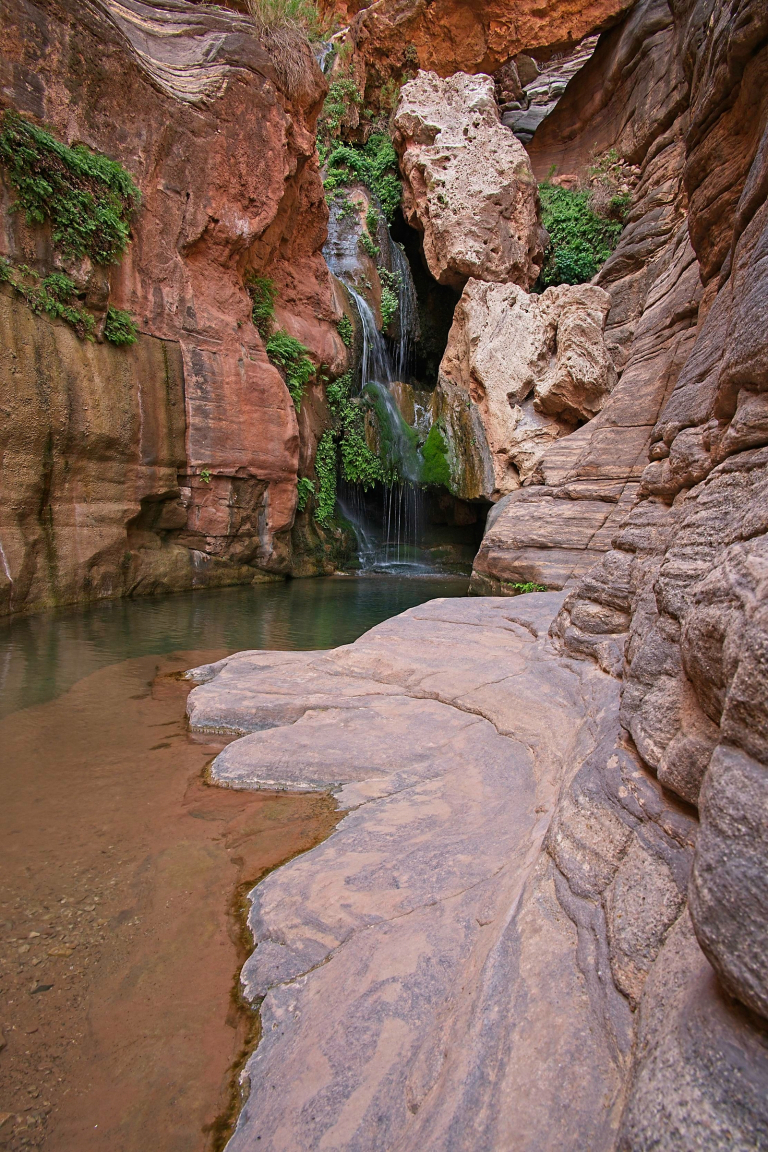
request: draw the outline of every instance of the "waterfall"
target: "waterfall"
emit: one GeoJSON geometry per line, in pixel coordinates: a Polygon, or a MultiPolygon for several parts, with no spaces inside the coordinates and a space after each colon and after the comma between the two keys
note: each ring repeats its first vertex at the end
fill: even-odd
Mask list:
{"type": "Polygon", "coordinates": [[[369,304],[354,288],[347,284],[347,288],[360,317],[363,341],[363,349],[361,366],[363,387],[369,382],[385,385],[393,383],[395,379],[391,358],[384,338],[377,328],[374,314],[369,304]]]}
{"type": "Polygon", "coordinates": [[[390,247],[393,269],[399,276],[398,302],[399,306],[399,337],[396,368],[398,379],[404,380],[407,373],[413,343],[419,332],[417,299],[409,263],[402,247],[390,238],[390,247]]]}
{"type": "Polygon", "coordinates": [[[381,246],[387,243],[392,271],[398,274],[398,308],[399,338],[393,350],[378,328],[373,309],[355,285],[360,271],[358,231],[354,222],[334,202],[330,211],[328,239],[324,248],[324,255],[329,268],[344,285],[359,317],[362,339],[361,386],[372,399],[383,419],[382,437],[386,439],[391,463],[396,465],[402,480],[369,494],[339,479],[337,503],[341,512],[354,529],[358,543],[358,558],[362,570],[434,570],[419,550],[424,518],[424,495],[419,485],[422,463],[417,436],[403,418],[391,387],[405,377],[414,340],[418,335],[418,305],[409,263],[402,247],[393,241],[381,212],[378,240],[381,246]]]}

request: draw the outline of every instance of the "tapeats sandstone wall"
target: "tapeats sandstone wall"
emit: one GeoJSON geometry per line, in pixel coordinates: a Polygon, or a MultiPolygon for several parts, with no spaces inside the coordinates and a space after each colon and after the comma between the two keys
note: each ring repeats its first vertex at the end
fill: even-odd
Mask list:
{"type": "MultiPolygon", "coordinates": [[[[5,605],[20,610],[75,599],[243,580],[288,570],[301,436],[296,412],[280,373],[269,361],[252,320],[243,276],[250,270],[273,278],[278,289],[277,322],[307,345],[314,362],[340,369],[345,352],[331,321],[338,315],[322,254],[327,214],[314,146],[314,123],[326,85],[311,59],[299,90],[289,93],[247,20],[239,14],[170,0],[158,4],[10,0],[2,6],[2,104],[49,126],[66,142],[82,142],[125,165],[141,189],[142,203],[132,222],[132,241],[121,264],[105,269],[82,267],[74,273],[93,301],[129,309],[142,332],[135,347],[79,349],[57,324],[38,318],[31,327],[7,299],[15,378],[38,384],[30,457],[22,460],[14,424],[7,430],[15,464],[4,458],[0,537],[4,551],[0,580],[5,605]],[[167,389],[157,418],[173,428],[164,457],[148,447],[149,398],[167,389]],[[80,412],[80,387],[101,395],[101,431],[80,412]],[[32,494],[24,477],[39,471],[40,444],[54,457],[48,480],[32,494]],[[108,482],[100,438],[102,429],[116,444],[108,482]],[[65,465],[88,480],[86,487],[61,486],[65,465]],[[90,532],[96,503],[103,531],[90,532]],[[47,551],[37,543],[41,532],[55,541],[47,551]],[[163,503],[162,517],[153,519],[146,509],[163,503]],[[72,366],[88,362],[85,378],[72,366]]],[[[21,214],[9,214],[10,194],[4,189],[0,253],[45,272],[57,263],[45,228],[27,228],[21,214]]],[[[310,441],[323,415],[320,388],[312,385],[301,418],[310,441]]]]}

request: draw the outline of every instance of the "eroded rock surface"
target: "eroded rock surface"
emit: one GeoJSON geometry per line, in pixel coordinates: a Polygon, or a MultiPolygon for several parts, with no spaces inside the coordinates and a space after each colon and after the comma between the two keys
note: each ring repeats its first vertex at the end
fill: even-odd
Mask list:
{"type": "Polygon", "coordinates": [[[595,285],[549,287],[542,295],[530,295],[516,285],[496,285],[470,279],[457,306],[438,380],[436,407],[452,450],[454,490],[462,497],[495,500],[518,488],[534,471],[551,442],[572,432],[576,424],[590,419],[600,410],[616,383],[616,374],[602,334],[611,300],[607,293],[595,285]]]}
{"type": "Polygon", "coordinates": [[[670,1148],[699,1114],[709,1119],[700,1147],[715,1152],[728,1128],[738,1148],[757,1147],[768,1122],[764,1038],[748,1015],[727,1003],[689,926],[686,897],[697,824],[695,809],[675,802],[646,768],[617,724],[619,683],[592,663],[558,656],[545,634],[563,596],[548,592],[514,599],[435,600],[380,625],[352,645],[325,653],[242,653],[189,674],[206,682],[190,693],[190,724],[250,733],[227,747],[212,766],[215,778],[234,787],[333,788],[346,815],[328,841],[274,873],[253,890],[249,922],[257,947],[241,974],[246,995],[262,1001],[263,1038],[245,1069],[251,1090],[230,1145],[231,1149],[441,1149],[670,1148]]]}
{"type": "Polygon", "coordinates": [[[404,184],[403,211],[409,223],[423,233],[424,256],[430,271],[437,281],[461,289],[469,277],[500,283],[513,282],[527,288],[535,281],[543,258],[544,234],[537,221],[537,191],[525,149],[500,122],[491,77],[458,73],[444,80],[432,72],[422,72],[403,86],[394,122],[404,184]]]}

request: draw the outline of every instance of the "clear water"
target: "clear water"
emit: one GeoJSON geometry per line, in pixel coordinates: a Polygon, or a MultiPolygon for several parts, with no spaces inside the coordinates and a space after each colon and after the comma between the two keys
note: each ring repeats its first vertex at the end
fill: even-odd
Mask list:
{"type": "Polygon", "coordinates": [[[349,643],[376,624],[411,607],[437,597],[465,596],[468,582],[464,577],[372,575],[299,580],[141,599],[103,602],[92,606],[14,619],[0,625],[0,716],[53,699],[101,667],[136,657],[194,650],[239,650],[252,648],[294,650],[329,648],[349,643]]]}

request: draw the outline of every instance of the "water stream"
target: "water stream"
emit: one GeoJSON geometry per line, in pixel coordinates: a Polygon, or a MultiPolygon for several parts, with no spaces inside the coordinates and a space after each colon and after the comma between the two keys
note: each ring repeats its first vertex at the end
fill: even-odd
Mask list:
{"type": "Polygon", "coordinates": [[[315,579],[117,602],[23,618],[0,624],[0,740],[4,799],[0,815],[4,860],[0,884],[0,979],[4,998],[0,1098],[2,1142],[12,1152],[43,1146],[46,1152],[146,1152],[220,1152],[236,1102],[236,1060],[244,1045],[254,1041],[257,1018],[231,998],[248,946],[239,917],[241,894],[270,869],[327,836],[339,817],[329,796],[240,791],[209,786],[203,771],[227,738],[189,736],[184,713],[188,684],[177,673],[240,648],[313,649],[347,643],[383,619],[433,597],[464,595],[465,579],[363,576],[315,579]]]}

